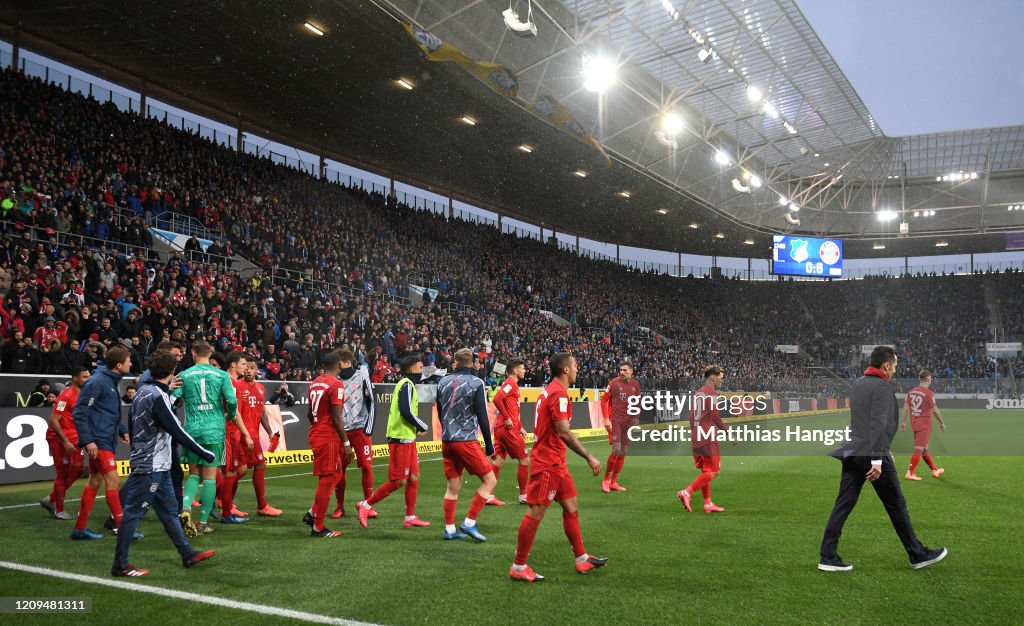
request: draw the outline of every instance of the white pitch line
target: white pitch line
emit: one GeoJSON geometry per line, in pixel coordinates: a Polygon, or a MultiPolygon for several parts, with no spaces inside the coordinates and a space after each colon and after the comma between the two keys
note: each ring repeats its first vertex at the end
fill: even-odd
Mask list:
{"type": "MultiPolygon", "coordinates": [[[[14,509],[34,507],[39,505],[38,501],[32,503],[4,506],[0,507],[0,511],[14,509]]],[[[266,477],[265,480],[271,480],[294,477],[311,475],[311,472],[302,472],[304,473],[270,476],[266,477]]],[[[440,456],[439,458],[421,459],[419,463],[423,463],[441,460],[440,456]]],[[[372,465],[374,467],[386,467],[389,463],[380,463],[372,465]]],[[[354,465],[345,471],[356,471],[360,468],[354,465]]],[[[65,500],[66,503],[79,502],[79,498],[65,500]]],[[[97,495],[96,500],[105,499],[105,495],[97,495]]],[[[245,479],[238,482],[251,482],[251,479],[245,479]]]]}
{"type": "Polygon", "coordinates": [[[70,580],[89,584],[106,586],[124,590],[155,595],[255,613],[264,616],[272,615],[314,623],[327,624],[342,626],[373,626],[372,624],[289,609],[239,601],[157,587],[136,583],[71,573],[45,568],[4,561],[0,561],[0,568],[70,580]]]}

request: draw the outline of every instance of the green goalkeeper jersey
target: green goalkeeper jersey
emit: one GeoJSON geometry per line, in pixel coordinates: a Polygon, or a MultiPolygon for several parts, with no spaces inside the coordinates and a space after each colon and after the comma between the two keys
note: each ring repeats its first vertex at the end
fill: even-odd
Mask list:
{"type": "Polygon", "coordinates": [[[185,404],[185,431],[199,442],[216,443],[225,441],[225,424],[227,419],[233,419],[237,410],[236,394],[229,375],[225,372],[208,364],[197,364],[179,374],[184,384],[173,391],[172,395],[183,399],[185,404]]]}

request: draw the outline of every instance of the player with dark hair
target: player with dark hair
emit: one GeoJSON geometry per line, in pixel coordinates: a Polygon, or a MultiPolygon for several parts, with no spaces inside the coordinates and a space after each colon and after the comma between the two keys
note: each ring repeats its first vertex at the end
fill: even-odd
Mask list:
{"type": "Polygon", "coordinates": [[[640,384],[633,376],[634,369],[631,363],[624,361],[619,366],[620,376],[611,380],[601,400],[602,413],[605,419],[610,419],[610,440],[612,448],[607,464],[604,478],[601,487],[603,492],[608,493],[612,490],[617,491],[627,491],[616,481],[622,469],[630,442],[627,435],[629,428],[638,424],[640,419],[629,414],[629,399],[640,395],[640,384]]]}
{"type": "MultiPolygon", "coordinates": [[[[221,469],[222,474],[217,484],[221,509],[221,523],[228,524],[245,523],[249,521],[247,513],[238,510],[234,503],[234,494],[237,490],[238,482],[246,475],[248,468],[246,464],[248,456],[247,450],[252,449],[255,445],[254,439],[258,438],[258,430],[254,438],[251,432],[248,447],[243,446],[241,433],[232,420],[225,425],[225,448],[224,463],[221,469]]],[[[242,380],[247,367],[247,357],[242,351],[232,351],[225,359],[225,370],[229,376],[234,389],[237,405],[237,417],[243,422],[241,410],[243,405],[247,403],[248,385],[242,380]]]]}
{"type": "Polygon", "coordinates": [[[577,492],[566,462],[566,447],[586,460],[595,477],[601,470],[601,462],[581,444],[571,430],[572,410],[567,391],[569,386],[575,383],[578,371],[577,359],[567,353],[557,353],[550,359],[551,381],[538,398],[534,445],[531,455],[531,470],[527,490],[527,503],[529,507],[519,526],[514,562],[509,571],[510,579],[528,582],[544,581],[544,577],[535,572],[526,564],[538,529],[550,503],[557,501],[562,506],[564,531],[574,554],[576,571],[582,574],[607,564],[608,559],[590,556],[585,549],[579,524],[577,492]]]}
{"type": "MultiPolygon", "coordinates": [[[[492,402],[499,416],[494,426],[494,453],[491,458],[495,482],[506,459],[510,457],[518,462],[517,478],[519,490],[518,500],[520,504],[526,504],[526,488],[529,475],[529,458],[526,443],[526,432],[520,421],[520,399],[519,382],[525,378],[526,372],[524,359],[514,358],[508,362],[507,371],[508,377],[500,386],[494,396],[492,402]]],[[[487,501],[488,505],[504,505],[492,492],[487,501]]]]}
{"type": "Polygon", "coordinates": [[[197,443],[181,428],[171,406],[169,384],[174,377],[177,359],[172,353],[158,351],[151,356],[149,366],[150,375],[140,386],[129,411],[129,424],[131,435],[131,473],[125,485],[125,511],[119,530],[114,562],[110,573],[116,577],[137,577],[148,575],[148,571],[131,565],[128,560],[132,536],[138,524],[149,509],[153,508],[182,558],[183,567],[189,568],[214,556],[213,550],[197,552],[190,545],[179,523],[177,497],[173,492],[169,472],[172,461],[171,450],[176,443],[184,446],[192,453],[209,462],[214,462],[214,454],[197,443]]]}
{"type": "Polygon", "coordinates": [[[402,375],[393,392],[387,431],[387,439],[389,447],[389,462],[388,481],[382,485],[365,500],[357,505],[359,523],[365,528],[373,506],[404,485],[406,510],[403,525],[407,527],[427,527],[430,523],[417,518],[415,511],[419,479],[419,461],[415,438],[427,431],[428,425],[418,418],[418,397],[416,386],[420,379],[423,367],[420,357],[411,355],[402,359],[400,369],[402,375]]]}
{"type": "Polygon", "coordinates": [[[75,518],[64,510],[65,494],[82,472],[84,460],[83,451],[78,448],[78,434],[74,426],[73,411],[82,387],[91,375],[87,368],[75,365],[71,370],[71,382],[58,396],[49,420],[46,437],[54,463],[56,475],[51,493],[40,502],[41,506],[48,511],[55,520],[70,520],[75,518]]]}
{"type": "MultiPolygon", "coordinates": [[[[265,387],[255,380],[257,369],[256,362],[247,359],[244,380],[245,387],[239,399],[240,413],[255,446],[246,451],[247,457],[246,464],[253,469],[253,484],[257,505],[257,514],[261,516],[277,517],[283,512],[267,503],[266,496],[265,478],[266,465],[259,433],[261,425],[270,437],[272,449],[280,434],[273,432],[265,410],[265,387]]],[[[237,490],[237,480],[233,489],[237,490]]]]}
{"type": "Polygon", "coordinates": [[[928,446],[932,431],[932,413],[939,422],[940,430],[944,432],[946,428],[934,398],[934,394],[930,388],[932,381],[932,374],[930,370],[924,369],[919,372],[919,385],[908,393],[905,400],[905,408],[900,427],[901,431],[906,431],[909,416],[914,436],[914,450],[908,470],[904,477],[908,480],[922,480],[915,472],[922,457],[931,469],[933,477],[937,478],[943,474],[945,470],[936,466],[928,451],[928,446]]]}
{"type": "Polygon", "coordinates": [[[212,346],[203,340],[192,344],[191,351],[195,364],[180,374],[182,385],[173,391],[173,395],[182,399],[185,404],[185,431],[204,447],[214,453],[216,459],[211,462],[188,450],[183,451],[181,460],[189,465],[189,477],[185,484],[182,505],[181,523],[187,535],[191,537],[199,533],[208,534],[215,530],[207,523],[216,498],[216,476],[225,459],[226,421],[231,420],[241,433],[247,448],[252,445],[251,439],[237,411],[236,395],[229,374],[211,365],[212,346]],[[200,488],[200,481],[202,485],[200,520],[198,525],[193,524],[191,518],[191,506],[200,488]]]}
{"type": "Polygon", "coordinates": [[[131,365],[130,351],[122,346],[114,346],[106,352],[103,362],[84,384],[73,411],[73,422],[78,435],[78,444],[89,456],[89,480],[82,494],[76,523],[71,535],[71,539],[101,539],[104,535],[87,529],[87,522],[100,485],[106,483],[106,501],[116,525],[120,524],[122,512],[118,490],[119,484],[115,455],[117,440],[128,443],[127,431],[121,420],[121,407],[119,385],[122,377],[130,371],[131,365]]]}
{"type": "Polygon", "coordinates": [[[717,405],[717,397],[724,380],[724,370],[715,364],[704,369],[705,384],[693,396],[693,404],[691,410],[691,439],[695,466],[700,472],[697,478],[687,487],[676,493],[687,512],[691,511],[691,495],[700,490],[703,496],[705,513],[725,512],[723,508],[714,504],[711,497],[711,481],[719,475],[721,454],[717,439],[717,429],[728,431],[728,426],[722,421],[717,405]]]}
{"type": "MultiPolygon", "coordinates": [[[[346,432],[353,449],[356,462],[361,472],[363,499],[368,500],[374,492],[374,479],[372,467],[372,436],[375,420],[375,406],[373,392],[373,385],[363,369],[356,366],[354,354],[349,350],[340,350],[341,366],[339,378],[345,387],[345,397],[344,414],[346,432]]],[[[344,515],[344,505],[347,463],[344,463],[335,491],[337,507],[330,517],[337,519],[344,515]]],[[[372,507],[368,517],[373,518],[378,515],[372,507]]]]}
{"type": "Polygon", "coordinates": [[[344,428],[344,386],[337,377],[341,369],[341,356],[338,350],[323,356],[322,363],[324,373],[313,381],[308,387],[309,401],[307,417],[311,424],[308,440],[314,455],[313,473],[318,481],[312,506],[303,517],[303,522],[311,527],[311,537],[334,538],[342,534],[325,527],[324,521],[331,496],[344,463],[351,462],[353,451],[344,428]]]}
{"type": "Polygon", "coordinates": [[[445,522],[444,540],[459,539],[469,535],[479,542],[486,541],[486,537],[477,529],[477,519],[494,489],[495,479],[487,456],[494,454],[487,410],[483,380],[476,376],[471,368],[475,356],[469,348],[462,348],[454,353],[454,370],[438,382],[436,403],[442,431],[442,454],[447,487],[443,502],[445,522]],[[455,526],[455,517],[464,469],[481,478],[481,484],[474,495],[466,517],[458,530],[455,526]],[[483,436],[487,453],[482,452],[477,439],[478,433],[483,436]]]}

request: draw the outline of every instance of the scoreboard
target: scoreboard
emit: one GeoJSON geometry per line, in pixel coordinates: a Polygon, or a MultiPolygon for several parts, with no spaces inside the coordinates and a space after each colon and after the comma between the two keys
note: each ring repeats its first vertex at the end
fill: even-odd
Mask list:
{"type": "Polygon", "coordinates": [[[843,255],[842,241],[837,239],[825,239],[797,236],[773,235],[773,253],[771,273],[781,275],[819,277],[843,277],[843,255]]]}

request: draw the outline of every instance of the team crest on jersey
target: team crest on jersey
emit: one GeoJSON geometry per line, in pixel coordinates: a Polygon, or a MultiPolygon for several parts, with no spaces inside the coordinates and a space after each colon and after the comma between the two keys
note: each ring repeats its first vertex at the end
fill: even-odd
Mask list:
{"type": "Polygon", "coordinates": [[[65,401],[59,401],[56,408],[57,412],[64,411],[66,407],[67,406],[65,401]]]}
{"type": "Polygon", "coordinates": [[[553,490],[548,492],[548,499],[551,501],[553,501],[556,495],[556,491],[553,490]]]}
{"type": "Polygon", "coordinates": [[[563,413],[567,411],[568,407],[568,398],[559,398],[559,411],[563,413]]]}

